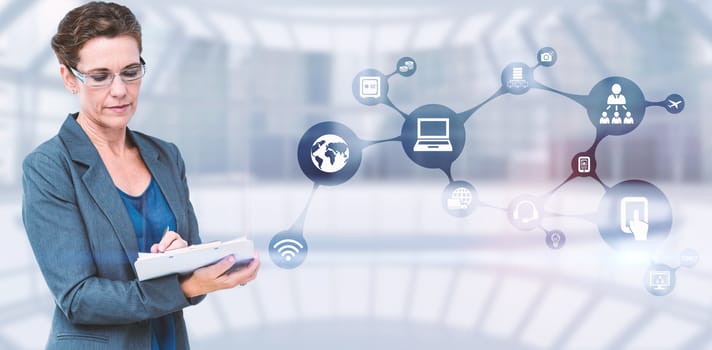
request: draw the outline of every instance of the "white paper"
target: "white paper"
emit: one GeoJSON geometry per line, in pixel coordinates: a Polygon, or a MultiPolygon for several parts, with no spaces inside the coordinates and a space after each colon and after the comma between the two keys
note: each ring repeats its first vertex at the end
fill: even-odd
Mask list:
{"type": "Polygon", "coordinates": [[[253,258],[254,246],[253,241],[244,237],[224,242],[219,241],[195,245],[183,248],[167,251],[163,253],[139,253],[138,258],[134,264],[139,280],[141,281],[176,273],[188,273],[193,271],[198,268],[212,264],[231,254],[235,256],[236,264],[241,264],[253,258]]]}

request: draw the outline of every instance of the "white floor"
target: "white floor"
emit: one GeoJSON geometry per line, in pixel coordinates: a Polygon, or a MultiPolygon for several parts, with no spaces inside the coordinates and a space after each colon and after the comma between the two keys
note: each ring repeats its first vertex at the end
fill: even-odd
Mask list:
{"type": "MultiPolygon", "coordinates": [[[[667,297],[653,297],[643,288],[643,277],[651,257],[622,254],[605,245],[593,223],[572,218],[549,219],[544,226],[563,230],[567,236],[566,246],[557,252],[546,247],[542,231],[519,231],[509,224],[503,211],[480,206],[472,216],[462,219],[451,217],[440,207],[440,194],[446,183],[399,184],[355,183],[319,188],[314,195],[303,229],[310,248],[306,263],[294,270],[281,270],[270,262],[266,247],[272,235],[291,226],[305,206],[312,188],[309,183],[256,185],[213,185],[203,178],[192,183],[192,196],[205,241],[246,234],[255,240],[264,263],[258,279],[247,286],[212,294],[203,304],[185,310],[194,348],[234,348],[241,345],[257,348],[331,349],[336,346],[382,348],[397,344],[418,350],[432,347],[467,348],[488,343],[490,348],[640,349],[711,348],[708,318],[712,300],[712,263],[707,258],[712,247],[707,220],[712,204],[710,186],[657,184],[669,198],[675,215],[672,231],[664,246],[652,259],[677,267],[681,250],[694,247],[702,257],[695,269],[679,268],[675,290],[667,297]]],[[[42,349],[49,324],[52,300],[39,274],[19,220],[19,201],[0,206],[0,225],[6,229],[4,243],[6,254],[0,267],[0,349],[42,349]]],[[[577,180],[561,189],[548,203],[549,210],[568,213],[593,213],[603,193],[601,187],[577,180]]],[[[474,183],[482,202],[504,208],[516,194],[546,192],[557,184],[506,186],[500,183],[474,183]]]]}

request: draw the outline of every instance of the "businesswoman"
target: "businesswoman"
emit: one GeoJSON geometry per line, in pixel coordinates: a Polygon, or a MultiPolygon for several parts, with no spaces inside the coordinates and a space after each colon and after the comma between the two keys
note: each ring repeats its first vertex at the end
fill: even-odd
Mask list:
{"type": "Polygon", "coordinates": [[[136,111],[142,78],[146,71],[142,56],[141,27],[129,8],[112,3],[92,2],[70,11],[60,23],[51,44],[60,64],[60,73],[65,87],[79,99],[79,112],[68,115],[57,135],[44,143],[27,156],[23,164],[23,220],[33,251],[56,305],[47,349],[189,349],[182,308],[199,303],[207,293],[244,284],[254,279],[259,267],[258,257],[247,267],[232,273],[223,274],[235,261],[231,256],[186,276],[171,275],[146,281],[138,281],[133,265],[139,251],[161,252],[200,243],[197,221],[190,201],[183,161],[175,145],[129,129],[127,125],[136,111]]]}

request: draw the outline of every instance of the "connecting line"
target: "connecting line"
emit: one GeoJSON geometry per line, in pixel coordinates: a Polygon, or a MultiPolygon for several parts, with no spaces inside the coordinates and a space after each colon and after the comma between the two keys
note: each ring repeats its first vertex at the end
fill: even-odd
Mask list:
{"type": "Polygon", "coordinates": [[[543,225],[540,224],[536,227],[539,229],[543,231],[545,235],[548,234],[549,231],[545,228],[544,229],[543,225]]]}
{"type": "Polygon", "coordinates": [[[387,95],[382,103],[392,108],[398,112],[404,119],[407,119],[408,115],[404,112],[399,109],[392,103],[388,97],[387,95]]]}
{"type": "Polygon", "coordinates": [[[666,108],[666,103],[669,101],[665,100],[656,102],[654,101],[647,101],[646,99],[645,103],[645,107],[657,106],[658,107],[666,108]]]}
{"type": "Polygon", "coordinates": [[[381,143],[396,141],[402,142],[402,136],[398,136],[393,138],[383,140],[379,140],[363,141],[364,144],[363,147],[364,148],[381,143]]]}
{"type": "Polygon", "coordinates": [[[453,176],[452,178],[451,171],[449,170],[443,169],[441,168],[448,178],[449,179],[449,183],[453,183],[454,181],[453,176]]]}
{"type": "Polygon", "coordinates": [[[291,232],[299,232],[303,236],[303,229],[306,216],[312,200],[317,189],[319,188],[319,184],[315,182],[313,188],[302,212],[298,218],[289,230],[291,232]]]}
{"type": "Polygon", "coordinates": [[[545,194],[545,196],[551,196],[563,186],[570,181],[577,177],[579,177],[574,173],[572,173],[569,177],[556,187],[550,191],[545,194]]]}
{"type": "Polygon", "coordinates": [[[548,212],[546,216],[549,217],[558,217],[573,218],[580,219],[586,221],[588,221],[595,224],[597,223],[596,219],[597,213],[577,214],[570,214],[556,213],[548,212]]]}
{"type": "Polygon", "coordinates": [[[507,208],[503,208],[488,204],[481,201],[478,201],[478,206],[490,208],[499,210],[507,212],[505,211],[509,210],[507,208]]]}
{"type": "Polygon", "coordinates": [[[487,99],[481,103],[474,107],[459,114],[464,116],[464,120],[463,123],[467,121],[478,109],[495,98],[500,96],[506,93],[506,89],[502,86],[496,92],[487,99]]]}
{"type": "Polygon", "coordinates": [[[600,143],[606,135],[598,134],[597,133],[596,139],[595,139],[593,144],[589,149],[587,152],[596,154],[595,153],[595,151],[600,143]]]}
{"type": "Polygon", "coordinates": [[[572,215],[561,213],[547,211],[543,217],[551,218],[562,217],[576,217],[576,215],[572,215]]]}
{"type": "Polygon", "coordinates": [[[588,97],[585,95],[577,95],[563,92],[552,88],[538,82],[534,86],[533,84],[532,88],[537,88],[545,90],[561,95],[570,99],[585,107],[586,107],[585,100],[588,97]]]}
{"type": "Polygon", "coordinates": [[[606,191],[610,190],[610,187],[605,184],[598,176],[597,174],[593,174],[591,177],[593,178],[599,183],[603,186],[606,191]]]}
{"type": "MultiPolygon", "coordinates": [[[[600,143],[606,136],[606,135],[598,133],[597,135],[593,145],[591,146],[587,152],[593,154],[595,159],[595,152],[597,148],[600,143]]],[[[598,175],[595,171],[590,177],[594,178],[597,182],[603,186],[606,191],[607,191],[611,188],[605,184],[598,176],[598,175]]]]}

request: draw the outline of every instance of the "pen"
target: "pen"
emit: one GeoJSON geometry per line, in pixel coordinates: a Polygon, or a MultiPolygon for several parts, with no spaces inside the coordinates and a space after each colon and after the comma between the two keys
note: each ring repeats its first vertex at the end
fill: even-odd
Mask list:
{"type": "MultiPolygon", "coordinates": [[[[170,232],[170,227],[171,226],[167,225],[162,236],[161,241],[162,241],[165,236],[168,232],[169,230],[170,232]]],[[[160,249],[160,244],[159,246],[159,252],[161,253],[165,252],[160,249]]]]}

